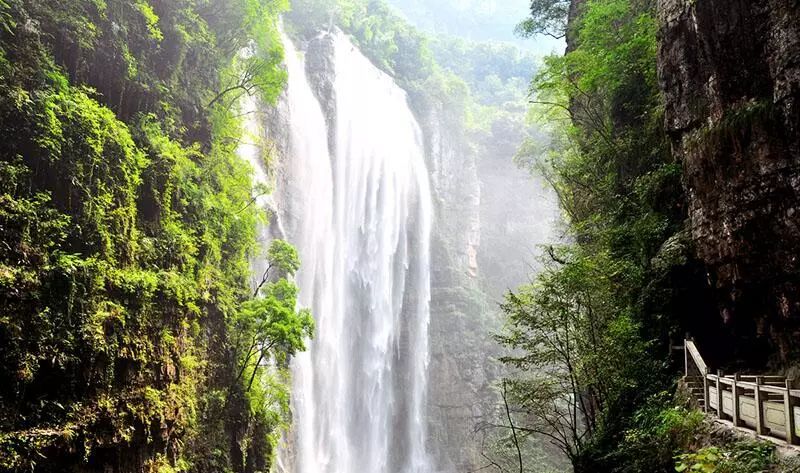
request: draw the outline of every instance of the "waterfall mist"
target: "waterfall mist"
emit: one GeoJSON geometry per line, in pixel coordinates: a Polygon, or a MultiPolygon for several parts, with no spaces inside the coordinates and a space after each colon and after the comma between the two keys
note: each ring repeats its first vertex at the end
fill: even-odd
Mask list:
{"type": "Polygon", "coordinates": [[[420,129],[408,106],[406,94],[388,76],[373,66],[342,33],[332,37],[335,78],[332,85],[335,108],[327,117],[306,76],[304,60],[288,39],[284,39],[289,80],[285,101],[290,129],[286,167],[288,186],[292,189],[287,210],[295,224],[287,230],[289,240],[297,246],[303,265],[297,276],[301,305],[312,308],[317,323],[316,336],[307,351],[293,360],[293,400],[294,426],[279,454],[279,468],[287,473],[427,473],[431,470],[425,445],[426,433],[425,399],[427,383],[432,202],[420,129]]]}

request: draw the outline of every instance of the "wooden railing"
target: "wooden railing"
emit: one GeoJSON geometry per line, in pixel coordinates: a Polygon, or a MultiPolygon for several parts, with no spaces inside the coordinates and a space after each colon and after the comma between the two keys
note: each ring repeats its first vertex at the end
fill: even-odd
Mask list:
{"type": "Polygon", "coordinates": [[[791,445],[800,445],[800,390],[793,380],[780,376],[724,375],[720,370],[715,374],[711,374],[693,340],[686,340],[684,345],[686,382],[694,385],[696,394],[702,389],[702,398],[698,399],[708,414],[714,413],[718,419],[729,421],[735,426],[754,431],[759,435],[780,439],[791,445]]]}

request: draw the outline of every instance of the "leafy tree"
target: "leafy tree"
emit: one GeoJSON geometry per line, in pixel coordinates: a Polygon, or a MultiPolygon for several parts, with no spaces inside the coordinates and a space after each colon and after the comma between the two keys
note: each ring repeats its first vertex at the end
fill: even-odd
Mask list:
{"type": "Polygon", "coordinates": [[[566,37],[567,22],[570,6],[572,2],[569,0],[531,0],[530,7],[531,16],[517,26],[515,32],[525,37],[530,37],[540,34],[544,34],[559,39],[566,37]]]}
{"type": "Polygon", "coordinates": [[[234,322],[234,331],[237,342],[235,350],[240,356],[237,382],[241,381],[246,372],[250,373],[246,390],[250,391],[259,371],[263,367],[262,363],[272,360],[280,364],[285,364],[288,358],[297,352],[305,350],[305,339],[313,335],[314,321],[308,309],[296,310],[298,287],[288,280],[299,268],[300,262],[294,247],[282,240],[274,240],[268,250],[268,265],[255,291],[255,298],[244,303],[234,322]],[[270,281],[274,273],[282,275],[274,281],[270,281]]]}
{"type": "MultiPolygon", "coordinates": [[[[696,262],[687,253],[683,235],[686,215],[679,167],[672,159],[664,132],[656,72],[656,38],[655,3],[648,0],[593,0],[586,3],[571,25],[572,46],[565,56],[548,58],[532,83],[533,112],[547,122],[553,138],[550,149],[527,142],[516,159],[541,170],[558,195],[574,243],[549,250],[547,268],[534,283],[510,295],[504,307],[510,327],[500,338],[516,354],[504,360],[517,370],[508,381],[512,409],[518,410],[517,424],[550,438],[570,458],[576,471],[619,471],[610,453],[618,449],[625,432],[632,427],[634,413],[655,393],[668,388],[670,377],[659,360],[673,339],[684,336],[683,312],[699,310],[680,303],[692,286],[703,287],[696,262]]],[[[566,17],[566,2],[533,3],[532,31],[547,27],[551,12],[566,17]]]]}
{"type": "Polygon", "coordinates": [[[502,307],[507,316],[508,330],[497,339],[520,355],[505,356],[502,361],[525,374],[508,381],[508,396],[520,409],[516,427],[518,431],[543,436],[553,442],[573,464],[579,464],[583,450],[597,429],[607,408],[627,391],[648,378],[647,373],[654,369],[646,363],[646,344],[640,339],[637,325],[625,312],[626,308],[621,304],[628,296],[628,290],[635,282],[635,273],[624,267],[628,262],[612,260],[608,255],[583,255],[564,247],[552,256],[564,264],[552,263],[537,279],[535,283],[508,295],[502,307]]]}

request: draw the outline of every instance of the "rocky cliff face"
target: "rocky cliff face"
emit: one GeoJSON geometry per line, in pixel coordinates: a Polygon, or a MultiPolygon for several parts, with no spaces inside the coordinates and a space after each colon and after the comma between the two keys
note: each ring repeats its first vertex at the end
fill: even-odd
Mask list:
{"type": "Polygon", "coordinates": [[[554,241],[554,230],[558,212],[554,195],[541,183],[535,182],[527,172],[516,167],[512,159],[524,137],[520,124],[498,122],[491,131],[475,134],[465,131],[460,123],[449,123],[447,111],[434,108],[420,113],[437,212],[434,228],[431,321],[431,353],[429,399],[429,432],[437,471],[448,472],[475,471],[487,463],[480,453],[490,453],[486,426],[497,421],[495,417],[499,399],[493,385],[502,373],[496,361],[501,351],[491,336],[498,331],[501,320],[499,303],[506,292],[526,282],[537,262],[538,245],[554,241]]]}
{"type": "Polygon", "coordinates": [[[666,128],[672,139],[674,154],[683,161],[685,182],[690,202],[691,230],[699,258],[707,265],[709,283],[716,290],[720,317],[751,352],[740,355],[756,362],[754,348],[767,341],[785,363],[800,347],[800,155],[800,2],[793,0],[660,0],[659,74],[666,105],[666,128]]]}
{"type": "Polygon", "coordinates": [[[479,286],[477,254],[480,249],[480,211],[481,193],[475,154],[467,145],[459,126],[447,126],[445,112],[432,107],[425,113],[421,123],[425,137],[425,148],[434,192],[436,212],[432,246],[432,288],[430,336],[431,346],[429,401],[428,405],[430,445],[438,472],[468,471],[476,466],[479,456],[480,442],[474,431],[483,416],[492,410],[493,400],[490,383],[495,376],[495,369],[488,360],[487,347],[490,342],[488,332],[479,329],[486,302],[479,286]]]}

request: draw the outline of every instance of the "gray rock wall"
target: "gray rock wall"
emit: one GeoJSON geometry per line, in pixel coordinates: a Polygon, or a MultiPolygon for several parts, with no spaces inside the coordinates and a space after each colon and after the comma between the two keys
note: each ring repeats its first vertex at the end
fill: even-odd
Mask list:
{"type": "Polygon", "coordinates": [[[432,251],[431,350],[428,416],[430,445],[438,470],[448,472],[468,471],[475,467],[479,454],[480,441],[473,431],[493,401],[489,383],[495,376],[495,370],[487,356],[488,332],[480,327],[486,302],[479,285],[477,255],[480,248],[480,211],[481,193],[475,152],[467,144],[462,129],[448,126],[443,110],[430,110],[420,121],[425,137],[425,145],[434,193],[436,210],[432,251]]]}
{"type": "Polygon", "coordinates": [[[659,1],[659,77],[665,100],[666,128],[672,139],[674,154],[682,161],[690,205],[691,230],[699,258],[707,265],[709,282],[716,292],[721,317],[754,353],[767,341],[783,362],[792,359],[800,349],[800,130],[800,3],[796,0],[663,0],[659,1]]]}
{"type": "Polygon", "coordinates": [[[501,322],[499,303],[506,292],[528,281],[537,264],[541,245],[555,241],[558,212],[555,196],[546,186],[515,165],[512,159],[524,136],[522,124],[498,124],[490,132],[469,134],[458,124],[449,123],[446,111],[433,109],[427,112],[421,122],[426,138],[426,145],[437,210],[434,228],[431,330],[431,350],[429,406],[430,444],[440,471],[451,473],[473,471],[487,464],[481,453],[491,454],[486,436],[495,432],[486,429],[486,424],[497,422],[498,397],[493,384],[501,376],[501,368],[496,360],[502,352],[491,335],[499,330],[501,322]]]}

